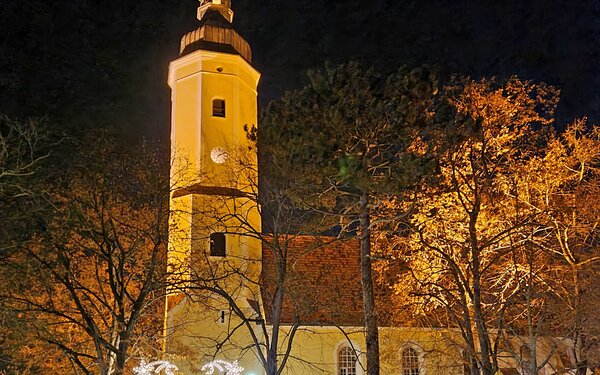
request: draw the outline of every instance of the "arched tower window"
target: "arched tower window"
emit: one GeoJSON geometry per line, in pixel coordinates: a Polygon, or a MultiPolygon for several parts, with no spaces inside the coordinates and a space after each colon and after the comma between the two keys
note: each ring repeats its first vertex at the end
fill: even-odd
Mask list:
{"type": "Polygon", "coordinates": [[[355,351],[349,345],[343,345],[338,348],[337,354],[337,375],[357,375],[357,371],[358,359],[355,351]]]}
{"type": "Polygon", "coordinates": [[[413,347],[405,347],[401,352],[401,375],[423,375],[421,363],[421,356],[419,351],[413,347]]]}

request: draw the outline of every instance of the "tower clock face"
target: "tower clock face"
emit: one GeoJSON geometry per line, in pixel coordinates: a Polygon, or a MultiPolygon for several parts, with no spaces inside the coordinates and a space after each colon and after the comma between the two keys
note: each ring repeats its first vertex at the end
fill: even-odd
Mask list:
{"type": "Polygon", "coordinates": [[[212,161],[218,164],[223,164],[227,160],[229,156],[226,150],[222,147],[216,147],[211,150],[210,154],[212,161]]]}

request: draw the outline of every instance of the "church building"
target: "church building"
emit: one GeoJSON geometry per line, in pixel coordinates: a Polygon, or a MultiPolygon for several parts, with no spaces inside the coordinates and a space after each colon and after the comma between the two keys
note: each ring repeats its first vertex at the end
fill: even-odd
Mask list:
{"type": "MultiPolygon", "coordinates": [[[[317,374],[358,375],[366,373],[365,343],[360,280],[359,247],[357,240],[340,241],[333,238],[296,235],[264,234],[261,225],[261,208],[258,203],[258,174],[256,146],[253,132],[257,127],[257,90],[260,74],[252,65],[252,52],[248,43],[232,26],[234,14],[229,0],[201,0],[197,12],[199,26],[182,37],[179,57],[170,63],[168,81],[172,94],[171,140],[172,148],[171,184],[173,188],[168,251],[169,267],[176,286],[169,290],[165,314],[165,352],[168,359],[177,365],[181,374],[205,374],[206,364],[216,360],[237,363],[246,375],[265,374],[270,366],[284,366],[283,375],[317,374]],[[287,267],[286,281],[280,280],[282,265],[287,267]]],[[[381,373],[406,375],[467,374],[458,333],[447,329],[396,327],[386,320],[386,312],[382,310],[380,321],[381,373]]],[[[504,364],[503,374],[520,374],[519,364],[508,355],[504,364]]],[[[547,374],[566,366],[557,355],[549,361],[547,374]]],[[[385,311],[387,295],[383,292],[378,294],[378,308],[385,311]]]]}

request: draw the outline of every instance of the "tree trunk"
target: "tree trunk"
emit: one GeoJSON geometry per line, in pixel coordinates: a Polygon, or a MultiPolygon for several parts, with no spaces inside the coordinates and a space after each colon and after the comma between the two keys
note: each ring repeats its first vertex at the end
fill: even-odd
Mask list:
{"type": "MultiPolygon", "coordinates": [[[[585,353],[586,337],[583,333],[579,333],[576,345],[575,345],[574,349],[576,356],[576,365],[577,367],[576,371],[576,375],[587,375],[588,369],[587,353],[585,353]]],[[[579,331],[581,330],[579,326],[578,328],[579,331]]]]}
{"type": "Polygon", "coordinates": [[[285,269],[279,276],[278,285],[273,302],[272,314],[273,314],[274,321],[271,340],[267,349],[267,362],[266,375],[277,375],[278,371],[278,341],[281,318],[283,308],[284,292],[284,279],[285,269]]]}
{"type": "Polygon", "coordinates": [[[267,357],[267,363],[266,374],[269,375],[277,375],[277,352],[272,350],[272,348],[268,350],[267,357]]]}
{"type": "Polygon", "coordinates": [[[378,324],[374,296],[371,266],[370,239],[370,214],[368,206],[368,197],[364,193],[360,198],[360,216],[359,216],[361,232],[360,241],[361,281],[363,296],[363,305],[366,331],[367,371],[367,375],[379,375],[379,351],[378,324]]]}
{"type": "Polygon", "coordinates": [[[587,363],[586,342],[586,336],[583,331],[582,322],[583,320],[581,315],[582,295],[580,285],[579,271],[578,267],[572,265],[573,279],[575,290],[575,329],[574,331],[575,347],[573,348],[577,366],[576,375],[587,375],[588,366],[587,363]]]}
{"type": "Polygon", "coordinates": [[[482,309],[481,292],[480,253],[477,234],[477,227],[476,225],[478,217],[480,204],[478,198],[476,198],[473,209],[470,213],[469,227],[472,262],[473,304],[473,313],[475,322],[475,326],[477,333],[480,346],[481,356],[481,371],[483,375],[494,375],[495,371],[495,367],[492,363],[492,354],[488,332],[482,309]]]}
{"type": "Polygon", "coordinates": [[[272,315],[273,319],[272,334],[271,340],[267,343],[266,374],[269,375],[278,375],[278,369],[279,332],[283,310],[285,290],[285,279],[287,272],[287,261],[286,257],[282,255],[280,260],[276,262],[277,282],[277,288],[274,295],[272,305],[272,315]]]}
{"type": "Polygon", "coordinates": [[[127,355],[129,348],[129,335],[126,333],[121,333],[118,345],[119,350],[116,354],[116,364],[115,371],[112,373],[115,375],[120,375],[124,373],[126,363],[127,355]]]}
{"type": "MultiPolygon", "coordinates": [[[[466,356],[468,360],[468,367],[471,375],[479,375],[479,367],[474,353],[477,352],[475,344],[475,340],[473,334],[473,330],[471,322],[470,312],[468,308],[467,297],[467,293],[464,288],[460,288],[460,294],[461,302],[463,307],[464,331],[464,338],[468,348],[469,352],[466,356]]],[[[460,281],[458,277],[456,277],[457,282],[460,286],[460,281]]]]}

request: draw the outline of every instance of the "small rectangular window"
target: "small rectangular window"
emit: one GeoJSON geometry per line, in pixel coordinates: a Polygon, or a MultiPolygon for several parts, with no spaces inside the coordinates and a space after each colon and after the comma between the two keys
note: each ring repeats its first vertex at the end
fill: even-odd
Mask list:
{"type": "Polygon", "coordinates": [[[212,113],[214,117],[225,117],[226,113],[225,108],[225,100],[219,99],[214,99],[212,103],[212,113]]]}
{"type": "Polygon", "coordinates": [[[221,324],[225,324],[226,322],[226,310],[220,310],[219,313],[219,323],[221,324]]]}
{"type": "Polygon", "coordinates": [[[221,257],[226,257],[226,242],[224,233],[214,233],[210,235],[210,256],[221,257]]]}

